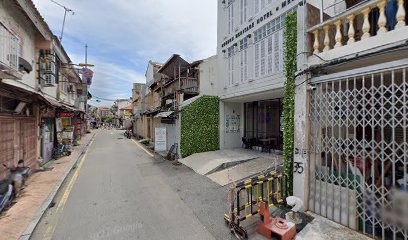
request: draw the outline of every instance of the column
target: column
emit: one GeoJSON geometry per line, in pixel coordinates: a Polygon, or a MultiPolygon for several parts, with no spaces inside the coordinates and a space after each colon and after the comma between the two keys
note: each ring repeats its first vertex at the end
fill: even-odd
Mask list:
{"type": "Polygon", "coordinates": [[[354,15],[349,15],[347,18],[349,22],[349,26],[348,35],[349,39],[347,43],[348,44],[354,43],[355,41],[355,37],[354,39],[355,34],[354,25],[354,15]]]}

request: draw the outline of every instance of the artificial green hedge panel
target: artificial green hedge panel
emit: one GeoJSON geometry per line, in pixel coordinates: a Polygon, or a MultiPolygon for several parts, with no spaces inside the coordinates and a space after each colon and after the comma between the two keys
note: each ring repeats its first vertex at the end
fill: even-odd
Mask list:
{"type": "Polygon", "coordinates": [[[296,12],[289,13],[285,20],[285,39],[284,43],[285,61],[285,78],[286,76],[284,91],[283,123],[283,155],[285,172],[289,179],[289,194],[293,195],[293,172],[294,150],[294,120],[295,98],[295,76],[297,65],[297,17],[296,12]]]}
{"type": "Polygon", "coordinates": [[[196,153],[219,150],[219,97],[203,96],[182,109],[181,118],[181,141],[180,145],[182,157],[186,157],[196,153]]]}

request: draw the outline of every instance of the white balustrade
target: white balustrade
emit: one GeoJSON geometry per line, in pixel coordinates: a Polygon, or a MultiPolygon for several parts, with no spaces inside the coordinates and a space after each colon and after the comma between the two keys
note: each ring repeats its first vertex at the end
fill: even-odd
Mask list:
{"type": "MultiPolygon", "coordinates": [[[[387,19],[386,12],[387,0],[373,0],[358,5],[324,22],[313,27],[308,30],[312,37],[313,45],[313,54],[319,54],[323,47],[323,52],[327,52],[331,50],[331,46],[336,49],[340,48],[344,45],[349,45],[354,43],[357,41],[363,41],[370,38],[374,35],[381,35],[388,32],[387,19]],[[376,10],[379,14],[378,20],[375,24],[378,30],[377,31],[373,31],[372,21],[370,13],[376,10]],[[331,43],[332,39],[334,39],[335,43],[331,43]],[[342,30],[342,26],[347,29],[342,30]],[[330,31],[331,29],[335,29],[335,31],[330,31]],[[321,33],[323,33],[323,38],[321,37],[321,33]]],[[[398,0],[398,9],[396,15],[396,24],[395,29],[406,27],[406,10],[404,7],[404,0],[398,0]]]]}

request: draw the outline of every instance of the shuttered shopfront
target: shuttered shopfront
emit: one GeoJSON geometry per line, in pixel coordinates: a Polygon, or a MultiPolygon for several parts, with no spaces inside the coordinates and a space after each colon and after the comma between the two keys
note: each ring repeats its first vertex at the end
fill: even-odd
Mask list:
{"type": "MultiPolygon", "coordinates": [[[[4,117],[0,117],[0,164],[3,165],[3,164],[9,167],[15,167],[20,159],[24,161],[27,167],[36,168],[36,132],[35,119],[34,117],[26,118],[4,117]]],[[[4,179],[6,172],[2,166],[2,171],[0,171],[0,179],[4,179]]]]}

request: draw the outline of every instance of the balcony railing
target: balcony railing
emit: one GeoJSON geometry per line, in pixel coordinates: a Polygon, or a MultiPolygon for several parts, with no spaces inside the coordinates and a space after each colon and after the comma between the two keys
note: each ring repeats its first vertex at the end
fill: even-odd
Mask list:
{"type": "Polygon", "coordinates": [[[19,39],[9,31],[1,24],[0,25],[0,64],[4,67],[10,69],[8,70],[18,71],[18,69],[19,63],[18,65],[19,57],[19,39]]]}
{"type": "MultiPolygon", "coordinates": [[[[359,42],[367,42],[371,40],[370,44],[356,50],[363,50],[387,44],[386,40],[395,42],[399,39],[391,39],[374,41],[373,37],[379,37],[384,35],[388,32],[395,32],[400,29],[406,28],[406,10],[405,5],[407,0],[397,0],[397,11],[386,11],[388,0],[374,0],[367,1],[350,8],[343,13],[331,18],[324,22],[309,29],[308,32],[311,36],[312,41],[311,45],[313,49],[313,54],[319,54],[329,52],[338,49],[344,50],[343,46],[349,46],[359,42]],[[396,21],[386,21],[391,19],[396,21]]],[[[400,34],[401,40],[403,40],[403,34],[400,34]]]]}
{"type": "Polygon", "coordinates": [[[163,87],[164,91],[164,93],[163,97],[165,97],[169,96],[173,94],[177,91],[179,90],[184,93],[189,94],[198,94],[199,92],[198,81],[195,79],[188,78],[190,79],[188,79],[184,78],[180,80],[180,84],[178,80],[176,80],[163,87]]]}

